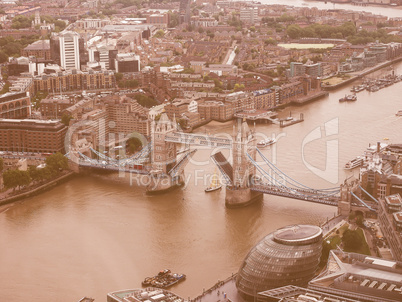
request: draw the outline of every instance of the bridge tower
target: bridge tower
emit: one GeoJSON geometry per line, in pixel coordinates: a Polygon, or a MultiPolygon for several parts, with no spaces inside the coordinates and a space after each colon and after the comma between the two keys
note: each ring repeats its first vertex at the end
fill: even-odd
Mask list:
{"type": "Polygon", "coordinates": [[[169,175],[170,170],[176,165],[176,143],[166,142],[165,139],[166,135],[177,130],[175,121],[170,121],[166,113],[163,113],[158,121],[152,121],[151,130],[151,142],[152,146],[151,151],[151,157],[152,169],[149,176],[150,178],[147,188],[147,193],[151,194],[154,193],[161,193],[173,188],[178,185],[182,185],[184,177],[182,173],[174,177],[174,178],[169,175]]]}
{"type": "Polygon", "coordinates": [[[255,161],[256,157],[256,140],[254,131],[250,130],[246,121],[241,122],[241,119],[237,119],[233,132],[233,144],[232,148],[233,160],[233,180],[231,185],[226,186],[226,192],[225,203],[227,207],[239,207],[247,205],[257,200],[262,199],[263,194],[258,192],[254,192],[250,189],[256,170],[255,166],[253,165],[248,156],[249,154],[255,161]]]}

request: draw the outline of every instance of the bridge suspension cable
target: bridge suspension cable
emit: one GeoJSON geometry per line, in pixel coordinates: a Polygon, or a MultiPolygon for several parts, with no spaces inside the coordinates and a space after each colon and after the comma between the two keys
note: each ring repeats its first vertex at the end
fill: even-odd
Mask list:
{"type": "MultiPolygon", "coordinates": [[[[269,166],[272,171],[287,183],[290,185],[302,190],[309,190],[316,192],[329,193],[326,195],[334,195],[338,193],[339,193],[339,187],[328,188],[322,189],[315,189],[307,186],[293,179],[283,172],[267,159],[257,147],[257,151],[266,164],[269,166]],[[290,179],[291,181],[287,180],[290,179]]],[[[255,165],[257,165],[258,167],[258,165],[254,160],[255,165]]],[[[267,174],[267,173],[264,169],[264,173],[267,174]]]]}
{"type": "Polygon", "coordinates": [[[363,188],[362,188],[360,184],[359,185],[360,189],[365,193],[374,201],[378,204],[378,200],[369,193],[363,188]]]}
{"type": "Polygon", "coordinates": [[[359,201],[366,207],[370,210],[373,211],[377,211],[371,207],[365,203],[365,202],[352,192],[351,191],[351,195],[357,199],[359,201]]]}
{"type": "Polygon", "coordinates": [[[314,198],[318,199],[323,198],[330,198],[335,196],[338,192],[329,193],[327,192],[320,192],[322,191],[312,189],[308,190],[298,187],[299,188],[294,188],[290,187],[285,184],[282,184],[278,185],[278,181],[266,171],[256,163],[252,157],[248,154],[247,155],[250,160],[257,169],[262,173],[264,177],[268,175],[268,179],[272,186],[273,186],[282,191],[287,192],[290,194],[305,198],[310,198],[308,199],[314,198]]]}

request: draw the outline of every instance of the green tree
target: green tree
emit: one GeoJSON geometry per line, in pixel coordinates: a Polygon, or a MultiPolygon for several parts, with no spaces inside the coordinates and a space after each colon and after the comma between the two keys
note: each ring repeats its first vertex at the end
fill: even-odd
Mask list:
{"type": "Polygon", "coordinates": [[[3,173],[3,177],[4,185],[7,188],[11,188],[15,189],[17,187],[25,186],[30,184],[31,180],[28,171],[21,171],[17,169],[11,169],[13,170],[8,170],[3,173]]]}
{"type": "Polygon", "coordinates": [[[236,83],[234,86],[234,91],[239,91],[245,88],[245,85],[243,84],[236,83]]]}
{"type": "Polygon", "coordinates": [[[363,242],[361,237],[359,235],[356,230],[351,230],[349,229],[344,232],[342,237],[342,241],[344,245],[345,250],[353,251],[354,250],[358,249],[362,246],[363,242]]]}
{"type": "Polygon", "coordinates": [[[22,171],[18,170],[18,175],[19,173],[18,180],[18,185],[21,186],[28,186],[31,182],[31,178],[28,171],[22,171]]]}
{"type": "Polygon", "coordinates": [[[116,81],[117,82],[122,80],[124,75],[123,74],[118,72],[119,73],[115,73],[115,77],[116,81]]]}
{"type": "Polygon", "coordinates": [[[178,24],[179,26],[179,14],[174,12],[169,11],[168,13],[169,19],[168,27],[171,28],[173,28],[177,26],[178,24]]]}
{"type": "Polygon", "coordinates": [[[31,27],[33,18],[33,16],[29,17],[27,17],[23,15],[19,15],[15,17],[14,17],[12,21],[11,27],[15,29],[26,28],[27,28],[31,27]]]}
{"type": "Polygon", "coordinates": [[[134,97],[140,105],[144,106],[145,107],[150,108],[158,104],[158,103],[153,97],[143,94],[135,94],[134,97]]]}
{"type": "Polygon", "coordinates": [[[63,113],[62,118],[61,116],[61,121],[64,125],[69,126],[70,121],[73,117],[70,115],[66,113],[63,113]]]}
{"type": "Polygon", "coordinates": [[[136,137],[132,137],[128,139],[126,143],[127,150],[131,153],[133,153],[137,151],[142,145],[142,144],[141,140],[136,137]]]}
{"type": "Polygon", "coordinates": [[[157,31],[154,35],[155,38],[163,38],[165,34],[165,33],[164,31],[160,29],[160,30],[157,31]]]}
{"type": "Polygon", "coordinates": [[[301,34],[301,29],[299,25],[293,24],[291,25],[289,25],[286,31],[287,35],[292,39],[296,39],[300,38],[301,34]]]}
{"type": "Polygon", "coordinates": [[[47,167],[52,171],[58,171],[63,170],[68,168],[68,160],[64,155],[59,152],[56,153],[51,155],[46,158],[45,162],[47,167]]]}
{"type": "Polygon", "coordinates": [[[4,63],[8,61],[8,56],[2,49],[0,52],[0,63],[4,63]]]}
{"type": "Polygon", "coordinates": [[[3,178],[4,186],[9,189],[11,188],[15,189],[18,185],[18,173],[14,169],[12,170],[8,170],[3,173],[3,178]]]}
{"type": "Polygon", "coordinates": [[[35,166],[29,166],[28,171],[28,172],[30,176],[33,181],[37,181],[41,180],[40,169],[39,169],[35,166]]]}

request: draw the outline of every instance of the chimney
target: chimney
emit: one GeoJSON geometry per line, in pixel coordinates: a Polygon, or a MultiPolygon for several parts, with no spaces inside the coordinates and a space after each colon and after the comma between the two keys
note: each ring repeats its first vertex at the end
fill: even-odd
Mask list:
{"type": "Polygon", "coordinates": [[[377,153],[381,152],[380,151],[380,142],[377,142],[377,153]]]}

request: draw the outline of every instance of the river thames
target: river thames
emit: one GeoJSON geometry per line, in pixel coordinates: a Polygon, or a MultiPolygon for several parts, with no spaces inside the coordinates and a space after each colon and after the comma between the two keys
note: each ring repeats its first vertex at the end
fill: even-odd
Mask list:
{"type": "MultiPolygon", "coordinates": [[[[1,209],[0,218],[0,301],[77,301],[85,295],[104,302],[109,291],[140,287],[142,279],[166,268],[188,275],[186,280],[171,289],[183,297],[194,297],[210,286],[236,272],[250,248],[266,235],[278,228],[291,224],[304,223],[318,225],[337,214],[335,207],[266,195],[263,201],[242,209],[226,209],[224,203],[224,190],[207,194],[203,191],[208,184],[201,179],[213,173],[215,167],[210,160],[211,150],[198,150],[192,162],[185,169],[189,181],[186,187],[163,195],[147,196],[144,189],[117,178],[112,180],[104,176],[78,177],[47,192],[1,209]]],[[[274,125],[260,124],[255,127],[260,137],[273,135],[279,138],[277,143],[263,153],[275,162],[280,169],[293,178],[314,188],[336,187],[347,177],[358,177],[357,171],[344,171],[343,166],[347,161],[362,153],[369,143],[373,144],[386,138],[388,143],[402,143],[402,118],[394,115],[402,106],[401,97],[402,81],[377,92],[359,92],[357,102],[339,104],[338,99],[350,91],[351,85],[332,92],[329,96],[301,107],[289,107],[278,113],[280,117],[304,113],[304,122],[285,128],[274,125]]],[[[232,133],[232,122],[221,124],[215,122],[196,130],[202,133],[232,133]]],[[[402,74],[402,63],[393,66],[397,73],[402,74]]]]}
{"type": "Polygon", "coordinates": [[[397,18],[401,17],[402,13],[401,6],[397,7],[393,7],[386,5],[357,6],[350,3],[332,3],[331,1],[297,0],[285,0],[281,1],[275,0],[260,0],[256,2],[261,2],[261,4],[277,4],[293,6],[298,7],[316,7],[320,9],[340,9],[357,11],[361,11],[370,12],[374,14],[380,14],[392,18],[397,18]]]}

